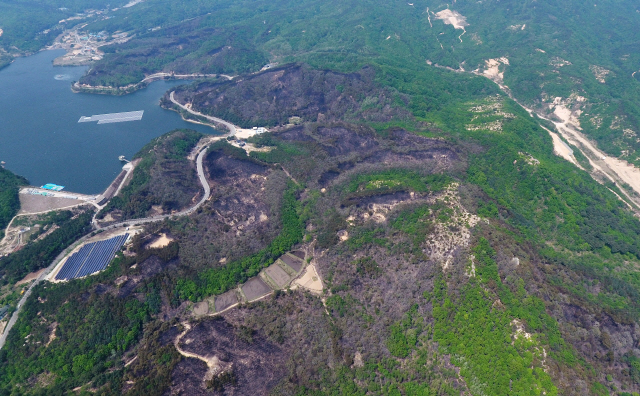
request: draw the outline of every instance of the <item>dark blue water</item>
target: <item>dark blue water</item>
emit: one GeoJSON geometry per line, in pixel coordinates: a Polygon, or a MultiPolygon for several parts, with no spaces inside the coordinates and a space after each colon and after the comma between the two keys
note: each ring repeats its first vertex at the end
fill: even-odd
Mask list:
{"type": "Polygon", "coordinates": [[[118,160],[118,155],[125,155],[128,159],[153,138],[177,128],[189,128],[205,133],[216,133],[212,128],[183,121],[177,113],[162,109],[159,105],[160,98],[171,87],[186,83],[182,81],[159,81],[138,92],[123,96],[115,96],[71,93],[70,82],[80,79],[87,67],[52,67],[52,60],[65,51],[45,51],[29,57],[17,59],[14,63],[0,71],[0,161],[5,161],[7,169],[25,177],[34,185],[49,183],[64,185],[68,191],[91,194],[102,192],[121,170],[122,165],[118,160]],[[144,110],[144,115],[141,121],[108,124],[78,123],[79,117],[109,113],[133,111],[144,110]]]}

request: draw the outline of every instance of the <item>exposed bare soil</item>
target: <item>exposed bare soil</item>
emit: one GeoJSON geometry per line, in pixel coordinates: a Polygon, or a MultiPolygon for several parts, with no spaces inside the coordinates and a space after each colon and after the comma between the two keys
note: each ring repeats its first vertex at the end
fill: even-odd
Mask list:
{"type": "Polygon", "coordinates": [[[234,289],[227,292],[218,296],[216,296],[215,301],[215,308],[216,312],[220,312],[238,303],[238,296],[237,298],[238,291],[234,289]]]}
{"type": "Polygon", "coordinates": [[[63,198],[42,196],[43,195],[19,194],[20,202],[21,205],[20,214],[30,214],[41,213],[61,209],[74,207],[88,204],[83,200],[63,198]]]}
{"type": "Polygon", "coordinates": [[[16,283],[16,287],[18,285],[24,284],[36,279],[37,278],[44,272],[46,271],[46,268],[40,270],[39,271],[33,272],[24,277],[23,279],[16,283]]]}
{"type": "Polygon", "coordinates": [[[322,293],[323,289],[323,285],[319,275],[318,275],[315,267],[312,263],[306,267],[306,268],[301,277],[295,280],[293,284],[308,290],[313,293],[318,294],[322,293]]]}
{"type": "Polygon", "coordinates": [[[452,25],[456,29],[463,29],[469,25],[466,20],[466,17],[462,16],[459,12],[450,10],[451,9],[446,9],[436,13],[435,12],[436,19],[442,20],[446,24],[452,25]]]}
{"type": "Polygon", "coordinates": [[[254,277],[245,283],[242,287],[242,291],[248,301],[251,301],[257,299],[266,295],[274,291],[259,277],[254,277]]]}
{"type": "Polygon", "coordinates": [[[150,248],[161,248],[166,246],[175,239],[168,237],[166,233],[162,233],[159,237],[148,246],[150,248]]]}
{"type": "Polygon", "coordinates": [[[293,255],[286,254],[279,258],[283,261],[283,262],[296,272],[298,272],[302,269],[303,263],[302,259],[304,259],[304,252],[298,251],[291,254],[293,255]],[[295,253],[297,253],[300,255],[295,255],[295,253]],[[302,257],[299,256],[301,255],[302,257]]]}

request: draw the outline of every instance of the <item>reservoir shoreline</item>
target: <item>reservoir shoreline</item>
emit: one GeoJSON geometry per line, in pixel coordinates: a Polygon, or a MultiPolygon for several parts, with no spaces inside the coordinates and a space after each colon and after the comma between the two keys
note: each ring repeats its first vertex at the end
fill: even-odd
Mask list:
{"type": "Polygon", "coordinates": [[[76,81],[88,70],[86,66],[53,66],[51,62],[65,50],[47,50],[25,57],[20,57],[5,68],[0,69],[0,88],[4,93],[0,98],[0,161],[4,161],[7,169],[28,179],[30,184],[37,186],[50,183],[66,186],[67,190],[89,195],[101,193],[114,179],[123,168],[117,157],[123,155],[130,159],[149,141],[174,129],[192,129],[202,133],[217,135],[221,133],[209,126],[190,123],[183,120],[179,114],[160,107],[159,102],[166,91],[187,81],[154,81],[145,88],[125,96],[95,95],[84,93],[72,93],[69,82],[76,81]],[[80,116],[144,110],[143,120],[110,124],[78,123],[80,116]]]}

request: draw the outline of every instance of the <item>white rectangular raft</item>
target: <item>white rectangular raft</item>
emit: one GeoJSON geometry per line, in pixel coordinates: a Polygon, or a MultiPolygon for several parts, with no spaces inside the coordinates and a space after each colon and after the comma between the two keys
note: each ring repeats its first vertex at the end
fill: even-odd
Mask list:
{"type": "Polygon", "coordinates": [[[91,122],[97,122],[99,124],[116,123],[120,122],[137,121],[142,119],[144,111],[139,111],[116,113],[105,114],[99,115],[93,115],[89,117],[85,116],[80,117],[78,123],[91,122]]]}

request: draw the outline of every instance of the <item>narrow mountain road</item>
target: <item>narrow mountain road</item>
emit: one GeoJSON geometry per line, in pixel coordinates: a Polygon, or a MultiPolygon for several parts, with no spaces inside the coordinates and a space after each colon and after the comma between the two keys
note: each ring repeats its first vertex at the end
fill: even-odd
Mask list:
{"type": "Polygon", "coordinates": [[[170,94],[170,100],[182,109],[194,115],[198,116],[203,117],[213,122],[221,124],[228,128],[229,130],[228,136],[232,136],[236,134],[238,129],[240,128],[231,123],[216,117],[205,115],[201,113],[194,111],[178,102],[174,97],[174,90],[170,94]]]}
{"type": "Polygon", "coordinates": [[[167,218],[184,216],[195,212],[199,207],[203,205],[210,196],[210,188],[203,169],[203,158],[209,146],[205,146],[199,153],[196,160],[197,173],[201,184],[204,189],[204,194],[200,201],[195,205],[177,213],[169,214],[137,219],[132,219],[120,222],[104,227],[95,226],[99,229],[106,230],[132,225],[138,225],[150,223],[163,220],[167,218]]]}
{"type": "MultiPolygon", "coordinates": [[[[200,201],[195,205],[187,209],[177,213],[124,221],[107,226],[102,228],[94,224],[95,227],[102,230],[108,230],[131,225],[138,225],[161,221],[167,218],[185,216],[193,213],[205,203],[209,199],[211,190],[203,169],[203,158],[206,153],[209,146],[205,146],[199,153],[196,160],[197,171],[200,182],[204,189],[204,194],[200,201]]],[[[68,253],[70,249],[64,249],[66,250],[59,254],[41,275],[31,284],[18,303],[17,308],[12,315],[0,338],[0,350],[4,345],[8,335],[15,324],[21,309],[31,294],[34,287],[47,277],[48,275],[68,253]]],[[[76,241],[72,246],[76,245],[83,242],[91,237],[90,233],[76,241]]]]}
{"type": "Polygon", "coordinates": [[[199,73],[189,74],[178,74],[172,73],[161,72],[152,74],[144,78],[140,83],[151,82],[168,77],[179,79],[200,78],[219,77],[217,76],[223,77],[229,80],[233,79],[234,77],[222,74],[203,74],[199,73]]]}

